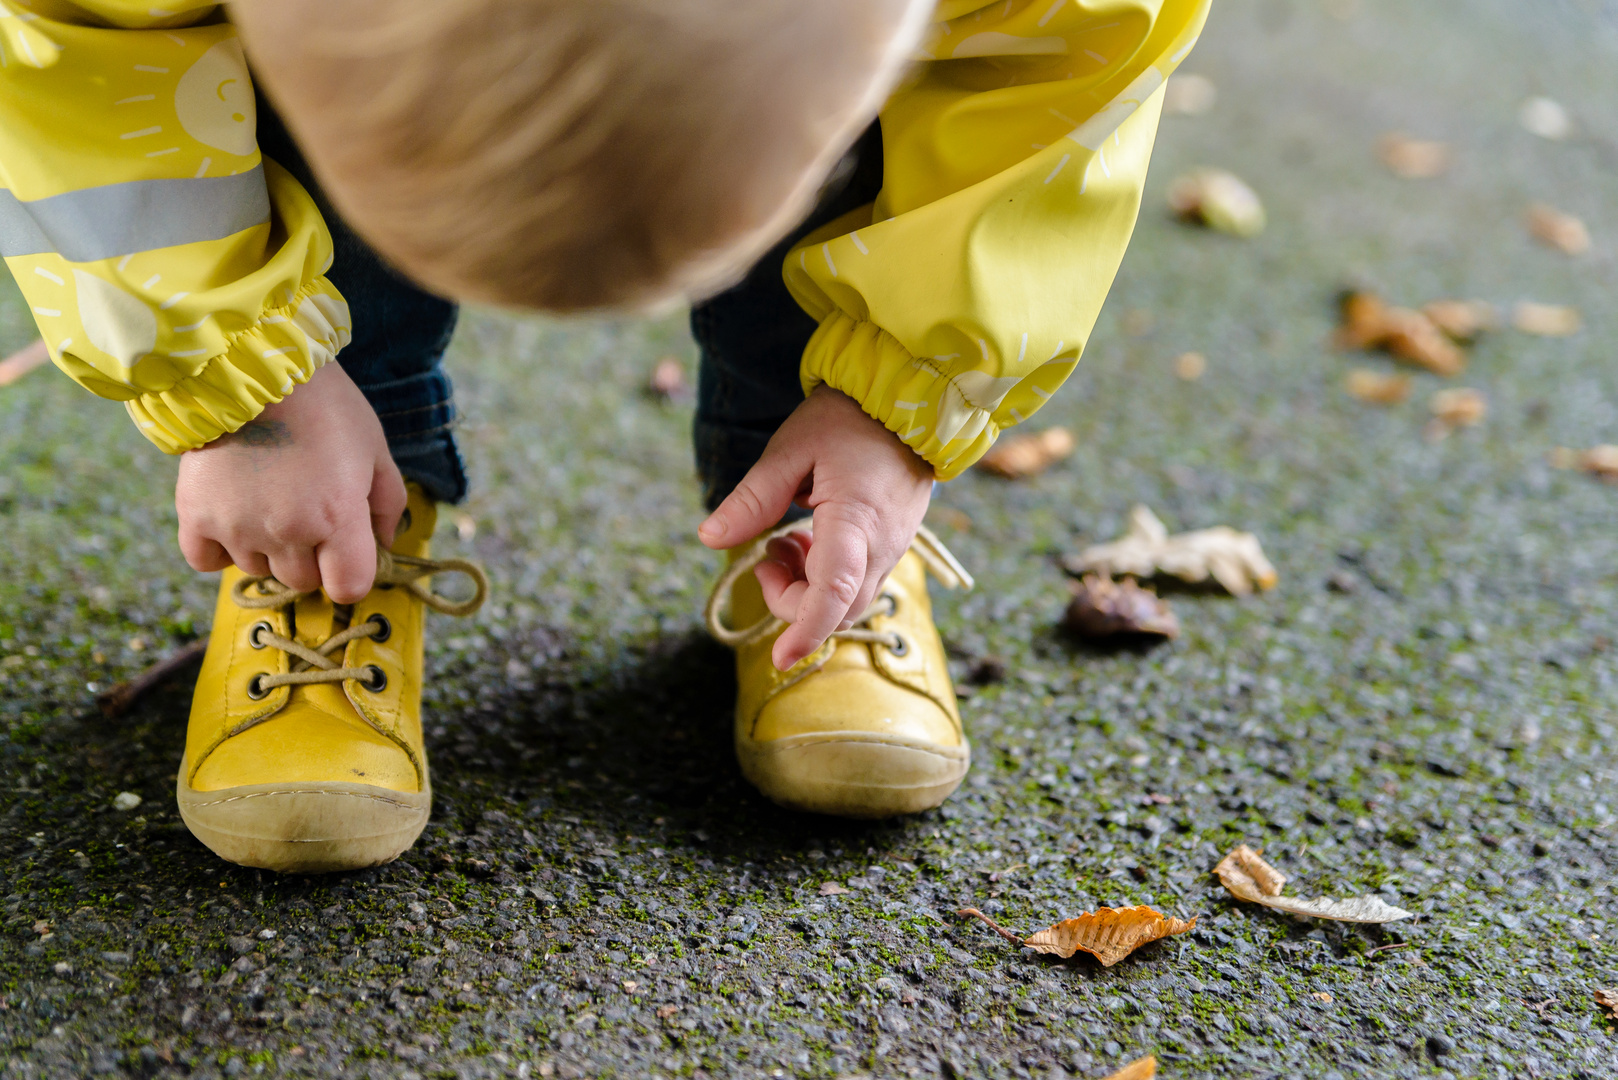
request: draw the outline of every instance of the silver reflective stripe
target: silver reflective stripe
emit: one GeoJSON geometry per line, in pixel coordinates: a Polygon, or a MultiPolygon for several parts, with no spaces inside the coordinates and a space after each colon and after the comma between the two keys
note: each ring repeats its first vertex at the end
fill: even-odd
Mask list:
{"type": "Polygon", "coordinates": [[[262,164],[247,172],[228,177],[132,181],[81,190],[27,202],[18,200],[10,191],[0,189],[0,256],[11,257],[55,252],[71,262],[88,262],[201,241],[219,240],[269,220],[270,206],[262,164]]]}

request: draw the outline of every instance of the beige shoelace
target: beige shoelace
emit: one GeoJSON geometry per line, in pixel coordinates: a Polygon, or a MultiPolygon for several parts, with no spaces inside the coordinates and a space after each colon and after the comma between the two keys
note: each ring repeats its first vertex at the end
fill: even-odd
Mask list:
{"type": "MultiPolygon", "coordinates": [[[[358,638],[386,639],[392,629],[380,615],[336,633],[313,648],[276,633],[264,622],[252,629],[253,645],[278,649],[296,658],[289,672],[256,676],[249,688],[250,697],[261,698],[279,686],[337,683],[353,679],[375,692],[385,685],[385,674],[374,665],[358,668],[343,667],[330,658],[358,638]]],[[[379,546],[375,587],[401,587],[426,606],[444,614],[463,617],[476,611],[486,599],[489,584],[481,567],[462,559],[432,560],[393,553],[379,546]],[[462,573],[474,581],[475,594],[465,601],[456,601],[429,590],[422,582],[437,573],[462,573]]],[[[315,593],[296,591],[270,576],[243,576],[232,587],[232,601],[246,610],[281,609],[315,593]]]]}
{"type": "MultiPolygon", "coordinates": [[[[769,541],[796,531],[810,531],[809,522],[801,521],[782,526],[758,538],[746,553],[732,563],[716,585],[707,605],[705,615],[707,628],[715,639],[733,648],[745,646],[776,634],[785,628],[786,623],[769,614],[749,627],[736,629],[725,625],[734,587],[742,577],[767,558],[766,549],[769,541]]],[[[971,589],[974,584],[972,576],[940,540],[927,528],[919,526],[912,547],[928,569],[945,587],[971,589]]],[[[882,592],[849,629],[832,632],[831,639],[882,645],[901,655],[909,648],[900,634],[873,631],[869,625],[875,617],[894,614],[896,602],[890,593],[882,592]]]]}

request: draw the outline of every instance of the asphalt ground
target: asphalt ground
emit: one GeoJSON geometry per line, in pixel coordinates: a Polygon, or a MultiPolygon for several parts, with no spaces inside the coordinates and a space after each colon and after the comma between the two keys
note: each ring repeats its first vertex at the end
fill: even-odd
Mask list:
{"type": "MultiPolygon", "coordinates": [[[[92,695],[206,631],[215,583],[188,572],[173,544],[172,463],[139,439],[120,410],[45,370],[0,391],[0,1076],[1097,1076],[1153,1052],[1167,1077],[1618,1077],[1618,1030],[1591,995],[1618,982],[1617,488],[1547,463],[1551,449],[1618,441],[1618,11],[1611,3],[1220,0],[1190,69],[1214,80],[1220,99],[1206,116],[1166,118],[1138,235],[1079,372],[1031,425],[1067,424],[1079,450],[1040,478],[1009,483],[976,472],[946,486],[931,519],[980,584],[935,598],[960,676],[994,656],[1008,673],[963,703],[976,760],[967,784],[939,811],[875,826],[797,816],[771,807],[742,782],[730,753],[730,658],[701,635],[699,611],[717,562],[693,540],[699,510],[687,446],[689,407],[643,394],[655,358],[695,359],[681,320],[563,322],[470,314],[451,352],[477,491],[459,521],[446,513],[436,551],[483,559],[496,588],[473,620],[431,622],[426,701],[437,805],[422,842],[391,867],[337,878],[282,878],[221,864],[186,833],[172,800],[190,687],[178,679],[118,721],[100,719],[92,695]],[[1116,535],[1137,501],[1178,529],[1225,523],[1256,532],[1281,575],[1276,590],[1242,601],[1208,590],[1166,590],[1186,629],[1172,644],[1099,647],[1064,636],[1062,554],[1116,535]],[[1577,305],[1585,327],[1570,338],[1488,333],[1454,380],[1419,374],[1408,404],[1368,407],[1341,389],[1351,366],[1393,370],[1392,360],[1332,350],[1333,296],[1345,284],[1369,285],[1404,304],[1450,296],[1577,305]],[[1025,956],[954,910],[972,904],[1024,933],[1101,905],[1151,904],[1198,926],[1112,966],[1025,956]],[[1298,895],[1379,895],[1417,915],[1381,928],[1304,921],[1232,901],[1208,871],[1237,841],[1262,846],[1298,895]],[[1233,168],[1266,200],[1269,230],[1245,242],[1174,223],[1163,208],[1167,181],[1197,163],[1233,168]],[[1376,160],[1375,140],[1392,129],[1452,143],[1455,165],[1436,180],[1398,180],[1376,160]],[[1522,225],[1532,200],[1578,213],[1596,242],[1578,259],[1535,245],[1522,225]],[[1423,436],[1429,394],[1444,385],[1486,393],[1487,418],[1436,443],[1423,436]],[[1551,142],[1522,130],[1516,109],[1532,93],[1567,104],[1576,131],[1551,142]],[[1172,358],[1189,349],[1208,357],[1201,380],[1177,379],[1172,358]]],[[[33,331],[10,287],[0,302],[0,347],[21,347],[33,331]]]]}

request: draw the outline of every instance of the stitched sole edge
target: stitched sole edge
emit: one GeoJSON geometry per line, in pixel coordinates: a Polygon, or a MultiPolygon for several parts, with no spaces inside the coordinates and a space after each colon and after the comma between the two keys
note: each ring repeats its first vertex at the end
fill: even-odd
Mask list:
{"type": "Polygon", "coordinates": [[[970,766],[970,746],[947,747],[899,737],[842,732],[829,732],[794,736],[760,743],[738,734],[735,750],[744,776],[766,797],[788,809],[848,818],[875,819],[918,813],[938,806],[960,785],[970,766]]]}
{"type": "Polygon", "coordinates": [[[191,789],[184,779],[190,770],[183,758],[176,782],[176,798],[182,818],[194,836],[222,859],[240,865],[286,873],[312,874],[356,870],[391,862],[413,844],[429,820],[432,798],[430,785],[421,793],[400,792],[374,786],[341,782],[250,785],[205,792],[191,789]]]}

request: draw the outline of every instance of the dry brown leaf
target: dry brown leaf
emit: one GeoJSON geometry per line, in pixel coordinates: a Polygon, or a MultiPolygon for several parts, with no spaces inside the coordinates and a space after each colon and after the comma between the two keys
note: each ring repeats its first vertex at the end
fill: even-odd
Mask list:
{"type": "Polygon", "coordinates": [[[1453,376],[1465,368],[1466,355],[1427,314],[1412,309],[1387,306],[1379,297],[1364,291],[1346,293],[1341,304],[1342,321],[1337,334],[1337,341],[1343,348],[1382,348],[1397,358],[1409,362],[1441,376],[1453,376]]]}
{"type": "Polygon", "coordinates": [[[38,340],[0,361],[0,386],[8,385],[16,381],[26,374],[48,362],[50,358],[48,348],[43,340],[38,340]]]}
{"type": "Polygon", "coordinates": [[[1618,987],[1605,989],[1597,988],[1594,992],[1594,1000],[1598,1005],[1607,1010],[1613,1020],[1618,1021],[1618,987]]]}
{"type": "Polygon", "coordinates": [[[1381,405],[1396,405],[1408,400],[1412,386],[1410,375],[1384,373],[1365,368],[1356,368],[1349,373],[1345,382],[1345,388],[1350,395],[1367,403],[1381,405]]]}
{"type": "Polygon", "coordinates": [[[1187,921],[1165,916],[1145,905],[1118,909],[1103,907],[1073,919],[1065,920],[1023,939],[1002,928],[988,916],[974,908],[961,908],[956,914],[972,916],[982,921],[1008,940],[1041,953],[1067,959],[1081,951],[1096,957],[1103,966],[1112,966],[1143,945],[1168,937],[1187,933],[1196,926],[1196,919],[1187,921]]]}
{"type": "Polygon", "coordinates": [[[851,890],[840,884],[832,881],[822,882],[817,892],[821,896],[828,896],[849,894],[851,890]]]}
{"type": "Polygon", "coordinates": [[[1211,577],[1235,596],[1247,596],[1256,587],[1264,591],[1276,585],[1278,577],[1254,535],[1221,526],[1170,536],[1161,521],[1143,504],[1131,509],[1126,536],[1110,543],[1095,545],[1063,561],[1066,568],[1077,576],[1092,573],[1110,577],[1130,576],[1145,579],[1160,573],[1198,584],[1211,577]]]}
{"type": "Polygon", "coordinates": [[[1168,202],[1172,211],[1183,219],[1200,223],[1216,230],[1242,237],[1252,237],[1263,231],[1266,223],[1265,211],[1259,197],[1243,180],[1226,170],[1202,166],[1180,176],[1171,183],[1168,193],[1168,202]]]}
{"type": "Polygon", "coordinates": [[[1151,590],[1143,588],[1129,577],[1116,582],[1107,577],[1091,574],[1070,585],[1073,595],[1064,618],[1064,626],[1072,632],[1088,638],[1102,638],[1125,634],[1145,634],[1174,639],[1180,635],[1179,621],[1168,605],[1151,590]]]}
{"type": "Polygon", "coordinates": [[[1477,425],[1487,413],[1487,400],[1481,391],[1469,388],[1452,388],[1438,391],[1430,398],[1429,407],[1435,422],[1448,429],[1477,425]]]}
{"type": "Polygon", "coordinates": [[[1452,155],[1448,144],[1437,141],[1417,140],[1399,131],[1384,135],[1377,143],[1379,159],[1397,176],[1408,179],[1424,179],[1436,177],[1447,171],[1451,163],[1452,155]]]}
{"type": "Polygon", "coordinates": [[[1195,381],[1199,379],[1207,372],[1207,358],[1200,352],[1190,351],[1181,354],[1174,360],[1174,370],[1177,377],[1187,381],[1195,381]]]}
{"type": "Polygon", "coordinates": [[[1582,327],[1582,320],[1576,308],[1528,301],[1523,301],[1516,305],[1512,324],[1522,332],[1543,336],[1568,336],[1577,332],[1582,327]]]}
{"type": "Polygon", "coordinates": [[[1157,1074],[1157,1062],[1154,1055],[1149,1055],[1128,1064],[1121,1069],[1105,1078],[1103,1080],[1152,1080],[1157,1074]]]}
{"type": "Polygon", "coordinates": [[[1469,342],[1475,339],[1482,331],[1496,329],[1500,317],[1494,306],[1485,301],[1437,300],[1422,306],[1421,312],[1447,335],[1461,342],[1469,342]]]}
{"type": "Polygon", "coordinates": [[[1602,444],[1587,450],[1577,451],[1566,448],[1556,448],[1550,455],[1551,464],[1556,468],[1581,470],[1608,482],[1618,483],[1618,445],[1602,444]]]}
{"type": "Polygon", "coordinates": [[[1075,442],[1070,432],[1064,427],[1053,427],[1034,435],[1019,435],[1001,441],[979,460],[978,466],[1003,478],[1016,479],[1037,474],[1070,455],[1075,449],[1075,442]]]}
{"type": "Polygon", "coordinates": [[[1591,247],[1590,235],[1582,220],[1575,216],[1544,204],[1532,204],[1527,213],[1527,226],[1533,238],[1570,256],[1582,254],[1591,247]]]}
{"type": "Polygon", "coordinates": [[[1339,921],[1365,923],[1384,923],[1412,917],[1412,913],[1388,904],[1373,895],[1339,900],[1330,898],[1306,899],[1280,896],[1280,889],[1287,879],[1263,860],[1257,852],[1243,843],[1234,849],[1215,867],[1214,872],[1229,891],[1239,899],[1290,913],[1339,921]]]}
{"type": "Polygon", "coordinates": [[[1195,74],[1176,73],[1169,79],[1165,88],[1163,110],[1166,115],[1202,115],[1210,111],[1217,101],[1217,87],[1208,77],[1195,74]]]}
{"type": "Polygon", "coordinates": [[[682,401],[688,399],[693,395],[686,378],[684,367],[676,357],[666,356],[657,362],[648,381],[648,391],[655,396],[674,401],[682,401]]]}

